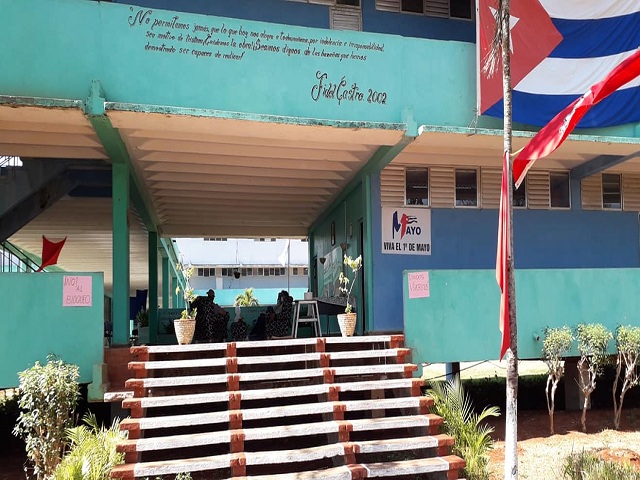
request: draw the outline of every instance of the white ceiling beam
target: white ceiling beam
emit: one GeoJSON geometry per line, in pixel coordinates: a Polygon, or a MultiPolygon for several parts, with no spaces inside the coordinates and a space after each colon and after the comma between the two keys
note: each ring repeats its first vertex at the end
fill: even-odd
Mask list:
{"type": "Polygon", "coordinates": [[[11,131],[4,131],[0,130],[0,143],[48,146],[85,147],[102,149],[102,145],[99,141],[96,135],[80,135],[71,133],[49,132],[11,131]]]}
{"type": "Polygon", "coordinates": [[[365,161],[368,153],[356,153],[345,151],[319,150],[300,148],[279,148],[250,145],[248,138],[236,144],[210,144],[156,139],[146,141],[134,146],[133,157],[140,155],[136,152],[160,151],[165,152],[224,155],[246,157],[279,158],[286,158],[316,160],[355,161],[365,161]]]}
{"type": "Polygon", "coordinates": [[[76,159],[106,159],[107,157],[102,149],[85,147],[29,145],[9,143],[0,143],[0,152],[4,155],[10,156],[31,157],[71,158],[76,159]]]}
{"type": "Polygon", "coordinates": [[[342,174],[331,170],[302,170],[293,168],[287,169],[273,169],[268,165],[256,165],[252,167],[248,167],[213,165],[199,165],[197,166],[185,164],[165,163],[151,165],[143,170],[148,175],[155,172],[166,173],[190,173],[199,177],[202,175],[235,175],[252,177],[301,178],[335,180],[344,181],[346,177],[342,174]]]}
{"type": "Polygon", "coordinates": [[[244,187],[248,190],[259,186],[264,187],[285,187],[318,188],[337,189],[336,182],[329,180],[262,177],[247,177],[228,175],[201,175],[197,173],[191,174],[156,173],[146,179],[147,183],[152,183],[151,188],[159,188],[158,183],[163,185],[170,183],[174,185],[173,189],[204,189],[215,190],[219,185],[228,186],[240,186],[244,187]]]}
{"type": "Polygon", "coordinates": [[[61,124],[31,122],[23,122],[2,120],[0,123],[0,131],[33,132],[62,133],[66,134],[87,135],[95,135],[95,131],[89,126],[61,124]]]}
{"type": "MultiPolygon", "coordinates": [[[[139,144],[138,139],[158,139],[197,142],[224,144],[237,144],[240,139],[246,140],[246,137],[240,136],[231,137],[213,134],[204,135],[200,133],[172,131],[127,130],[123,130],[125,136],[130,138],[135,145],[139,144]]],[[[250,145],[259,146],[283,148],[304,148],[318,150],[325,150],[367,152],[371,151],[372,147],[368,145],[345,143],[319,142],[306,142],[302,143],[298,140],[286,140],[270,138],[263,138],[251,137],[250,145]]]]}
{"type": "MultiPolygon", "coordinates": [[[[229,198],[244,197],[256,200],[267,200],[271,199],[275,196],[273,188],[265,192],[253,190],[247,192],[241,191],[232,186],[231,188],[225,191],[220,190],[216,191],[207,190],[203,191],[191,190],[187,191],[181,190],[160,190],[155,193],[155,199],[169,202],[176,198],[192,199],[189,201],[194,202],[200,199],[205,200],[227,199],[229,198]]],[[[308,189],[302,189],[297,193],[291,192],[289,188],[281,191],[285,194],[281,197],[291,202],[315,200],[320,202],[324,201],[322,197],[326,198],[332,195],[328,190],[322,194],[314,193],[309,193],[308,189]]]]}
{"type": "Polygon", "coordinates": [[[245,167],[267,167],[275,169],[289,169],[293,168],[311,170],[331,170],[339,172],[349,172],[360,166],[362,162],[345,162],[326,160],[289,159],[277,158],[247,157],[218,155],[182,154],[170,152],[150,152],[136,159],[138,162],[146,164],[142,167],[146,170],[153,170],[162,168],[162,164],[182,164],[196,168],[200,165],[223,165],[245,167]]]}

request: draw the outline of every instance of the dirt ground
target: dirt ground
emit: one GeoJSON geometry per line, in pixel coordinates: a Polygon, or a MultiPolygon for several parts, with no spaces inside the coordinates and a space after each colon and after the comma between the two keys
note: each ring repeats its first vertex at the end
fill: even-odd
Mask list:
{"type": "MultiPolygon", "coordinates": [[[[587,433],[582,433],[580,425],[580,412],[568,411],[555,412],[555,435],[549,435],[549,418],[547,412],[543,410],[518,412],[518,450],[519,478],[530,480],[563,480],[562,465],[565,457],[574,452],[593,450],[600,450],[600,455],[608,460],[631,463],[640,470],[640,409],[630,409],[623,412],[621,432],[613,430],[613,414],[611,410],[590,410],[587,414],[587,433]]],[[[496,441],[495,447],[490,456],[491,480],[504,479],[504,416],[500,416],[493,424],[496,430],[493,436],[496,441]]]]}

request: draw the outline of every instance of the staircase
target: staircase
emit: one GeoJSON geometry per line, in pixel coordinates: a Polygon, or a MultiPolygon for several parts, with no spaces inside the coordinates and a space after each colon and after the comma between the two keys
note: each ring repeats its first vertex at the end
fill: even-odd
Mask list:
{"type": "Polygon", "coordinates": [[[193,478],[271,480],[395,478],[439,480],[456,478],[465,461],[449,454],[454,439],[437,433],[442,419],[428,412],[431,400],[420,393],[421,381],[411,377],[416,367],[405,362],[410,350],[402,347],[404,336],[337,337],[175,346],[152,346],[132,347],[133,362],[128,365],[137,378],[126,381],[126,388],[133,391],[133,397],[124,400],[123,405],[132,415],[120,424],[130,435],[116,447],[124,453],[127,461],[112,472],[112,478],[126,479],[165,476],[171,478],[179,472],[192,472],[193,478]]]}

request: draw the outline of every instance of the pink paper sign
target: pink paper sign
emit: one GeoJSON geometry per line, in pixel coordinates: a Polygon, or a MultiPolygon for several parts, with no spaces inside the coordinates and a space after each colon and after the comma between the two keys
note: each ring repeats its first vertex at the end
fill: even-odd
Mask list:
{"type": "Polygon", "coordinates": [[[429,272],[425,271],[423,272],[412,272],[408,274],[408,278],[409,298],[425,298],[430,296],[429,281],[429,272]]]}
{"type": "Polygon", "coordinates": [[[92,276],[64,276],[63,278],[63,307],[87,307],[92,306],[92,276]]]}

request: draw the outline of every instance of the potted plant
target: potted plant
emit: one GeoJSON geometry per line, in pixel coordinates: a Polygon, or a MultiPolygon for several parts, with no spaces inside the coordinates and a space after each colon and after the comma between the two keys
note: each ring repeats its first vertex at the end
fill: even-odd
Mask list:
{"type": "Polygon", "coordinates": [[[351,299],[351,292],[358,274],[358,272],[362,266],[362,256],[353,259],[345,254],[343,263],[350,268],[353,273],[353,279],[351,282],[348,277],[342,271],[339,277],[340,291],[344,294],[346,294],[346,303],[345,314],[338,314],[338,323],[343,337],[344,336],[352,336],[354,331],[357,319],[357,314],[352,311],[354,306],[350,303],[351,299]]]}
{"type": "MultiPolygon", "coordinates": [[[[194,267],[190,265],[187,268],[182,260],[178,263],[177,268],[182,274],[185,282],[185,287],[182,292],[185,303],[185,309],[182,311],[180,319],[175,319],[173,323],[177,340],[180,345],[191,344],[195,330],[195,321],[197,309],[191,309],[191,303],[196,297],[194,290],[190,284],[190,279],[194,272],[194,267]]],[[[176,286],[176,294],[180,294],[180,287],[176,286]]]]}
{"type": "Polygon", "coordinates": [[[149,339],[149,311],[143,308],[136,314],[135,320],[138,331],[138,344],[144,344],[148,343],[149,339]]]}

